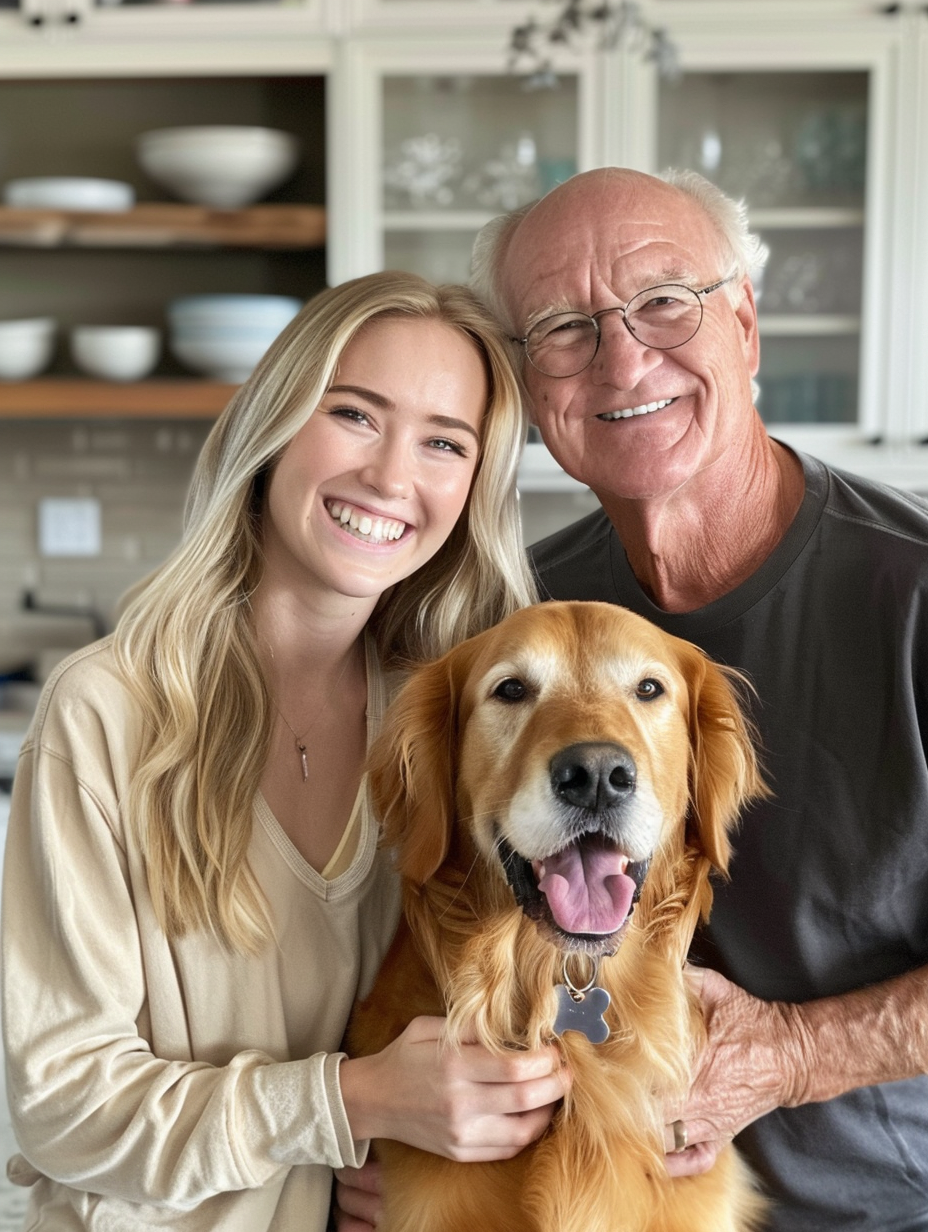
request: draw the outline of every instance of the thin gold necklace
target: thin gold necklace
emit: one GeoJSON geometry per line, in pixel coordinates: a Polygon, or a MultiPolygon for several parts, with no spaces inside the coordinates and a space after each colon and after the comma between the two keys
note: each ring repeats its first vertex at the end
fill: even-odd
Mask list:
{"type": "MultiPolygon", "coordinates": [[[[279,716],[293,736],[300,761],[302,779],[304,784],[308,781],[309,773],[307,754],[306,738],[315,727],[319,720],[318,714],[302,736],[297,733],[281,711],[275,699],[271,697],[272,703],[279,716]]],[[[332,693],[336,691],[343,678],[353,656],[349,654],[332,688],[332,693]]],[[[273,658],[273,649],[271,651],[273,658]]]]}

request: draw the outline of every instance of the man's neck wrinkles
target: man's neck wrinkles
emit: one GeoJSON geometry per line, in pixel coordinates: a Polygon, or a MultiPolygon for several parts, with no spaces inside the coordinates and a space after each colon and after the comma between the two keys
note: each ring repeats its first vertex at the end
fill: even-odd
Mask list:
{"type": "Polygon", "coordinates": [[[751,466],[718,468],[725,481],[717,484],[711,471],[703,472],[673,494],[655,499],[620,500],[603,493],[602,502],[623,544],[632,570],[643,590],[658,607],[669,612],[693,612],[730,592],[747,579],[774,550],[794,517],[802,497],[802,478],[798,460],[784,451],[781,459],[769,439],[751,466]],[[735,475],[743,481],[736,487],[730,482],[735,475]]]}

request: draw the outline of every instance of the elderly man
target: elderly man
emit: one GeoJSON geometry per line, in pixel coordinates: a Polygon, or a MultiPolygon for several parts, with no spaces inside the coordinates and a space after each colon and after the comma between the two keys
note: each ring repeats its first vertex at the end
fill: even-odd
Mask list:
{"type": "Polygon", "coordinates": [[[751,810],[738,836],[731,883],[719,889],[708,938],[712,953],[699,981],[710,1033],[686,1108],[667,1112],[684,1122],[689,1148],[667,1159],[678,1176],[710,1166],[721,1143],[736,1135],[777,1203],[770,1227],[791,1232],[924,1232],[928,1227],[928,715],[928,507],[922,502],[799,456],[768,436],[751,398],[759,354],[757,315],[748,270],[758,251],[740,208],[695,174],[664,181],[626,170],[605,169],[574,177],[533,207],[489,224],[475,249],[475,283],[523,346],[525,380],[543,439],[561,467],[594,491],[603,509],[535,546],[534,561],[545,595],[622,603],[749,675],[758,692],[756,719],[774,799],[751,810]]]}
{"type": "MultiPolygon", "coordinates": [[[[928,1232],[928,546],[928,505],[800,456],[769,437],[751,398],[759,351],[757,318],[748,270],[759,254],[739,208],[698,176],[683,174],[670,183],[626,170],[604,169],[574,177],[530,208],[490,223],[475,248],[475,283],[521,345],[526,385],[546,444],[566,471],[595,491],[603,509],[537,545],[533,557],[544,594],[621,603],[749,675],[758,693],[754,715],[773,798],[749,811],[737,836],[731,882],[719,887],[697,979],[707,1016],[708,1040],[685,1108],[667,1109],[667,1122],[682,1121],[689,1147],[666,1158],[676,1176],[709,1168],[722,1142],[736,1136],[775,1202],[770,1227],[780,1232],[928,1232]]],[[[346,1232],[371,1226],[377,1207],[375,1175],[340,1188],[346,1232]]]]}

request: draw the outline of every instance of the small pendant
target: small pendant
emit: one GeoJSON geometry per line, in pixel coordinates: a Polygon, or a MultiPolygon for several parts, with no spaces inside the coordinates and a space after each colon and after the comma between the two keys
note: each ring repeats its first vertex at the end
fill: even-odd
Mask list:
{"type": "Polygon", "coordinates": [[[600,1044],[608,1039],[610,1032],[603,1016],[610,1003],[611,999],[607,991],[599,987],[593,987],[587,993],[581,994],[572,993],[566,985],[558,985],[555,989],[558,1007],[553,1031],[559,1036],[570,1030],[582,1032],[592,1044],[600,1044]]]}
{"type": "Polygon", "coordinates": [[[561,1036],[567,1031],[571,1030],[583,1033],[592,1044],[601,1044],[609,1038],[610,1030],[603,1017],[611,1002],[611,997],[606,990],[596,985],[599,963],[594,964],[592,976],[588,984],[582,988],[575,987],[570,979],[565,958],[563,973],[565,984],[556,985],[557,1011],[553,1029],[556,1035],[561,1036]]]}
{"type": "Polygon", "coordinates": [[[298,741],[296,742],[300,757],[302,772],[302,779],[304,783],[308,780],[308,767],[306,755],[306,745],[298,741]]]}

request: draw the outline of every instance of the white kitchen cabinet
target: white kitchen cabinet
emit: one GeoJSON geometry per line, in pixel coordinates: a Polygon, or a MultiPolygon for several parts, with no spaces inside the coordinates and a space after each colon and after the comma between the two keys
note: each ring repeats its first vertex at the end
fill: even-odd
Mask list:
{"type": "MultiPolygon", "coordinates": [[[[0,79],[159,76],[209,78],[314,74],[326,76],[327,277],[331,283],[392,264],[440,278],[464,278],[472,236],[485,219],[513,200],[545,187],[568,171],[615,163],[659,171],[666,161],[687,162],[708,174],[731,172],[724,186],[747,195],[752,218],[774,251],[762,290],[762,408],[777,436],[844,466],[928,491],[928,346],[928,309],[922,289],[928,264],[928,21],[922,4],[881,5],[860,0],[652,0],[641,7],[650,24],[665,27],[678,49],[683,75],[678,84],[663,82],[633,49],[557,53],[558,90],[529,92],[506,72],[508,31],[533,10],[543,16],[554,7],[515,0],[301,0],[215,4],[124,4],[92,8],[76,25],[31,29],[15,11],[0,11],[0,79]],[[822,184],[822,115],[857,151],[822,184]],[[804,162],[793,157],[805,141],[804,162]]],[[[523,469],[529,488],[573,487],[536,447],[523,469]]]]}

